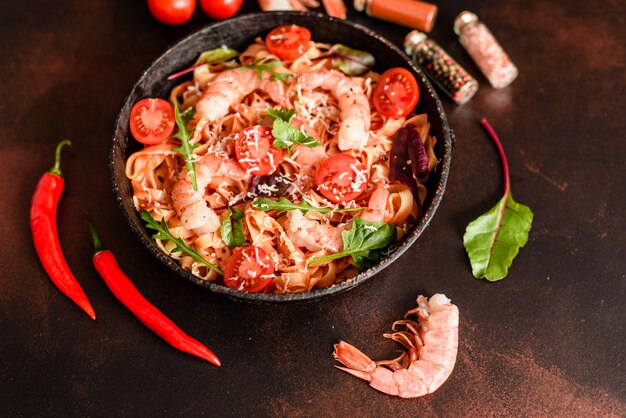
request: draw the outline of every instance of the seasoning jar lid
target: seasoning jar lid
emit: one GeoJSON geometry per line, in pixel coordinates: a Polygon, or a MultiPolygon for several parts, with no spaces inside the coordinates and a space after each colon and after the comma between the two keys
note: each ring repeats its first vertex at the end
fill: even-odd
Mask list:
{"type": "Polygon", "coordinates": [[[454,30],[455,34],[459,35],[463,27],[464,26],[470,23],[478,21],[478,16],[471,12],[467,11],[463,11],[455,18],[454,25],[454,30]]]}
{"type": "Polygon", "coordinates": [[[412,52],[417,45],[427,39],[427,35],[424,33],[417,30],[412,30],[414,31],[409,32],[405,38],[404,43],[405,53],[408,55],[412,55],[412,52]]]}

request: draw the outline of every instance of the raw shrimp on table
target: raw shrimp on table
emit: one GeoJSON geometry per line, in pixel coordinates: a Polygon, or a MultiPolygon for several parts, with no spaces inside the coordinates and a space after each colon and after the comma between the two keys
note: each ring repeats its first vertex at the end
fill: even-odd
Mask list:
{"type": "Polygon", "coordinates": [[[405,398],[413,398],[433,393],[448,379],[454,367],[457,358],[459,311],[444,294],[435,294],[429,299],[420,295],[417,300],[418,307],[407,312],[404,320],[396,321],[392,326],[394,333],[385,336],[403,345],[408,351],[396,359],[375,362],[353,346],[342,341],[335,346],[334,357],[346,367],[336,367],[362,379],[367,380],[373,388],[385,393],[405,398]],[[404,326],[406,330],[396,331],[397,326],[404,326]],[[416,316],[417,321],[408,318],[416,316]]]}

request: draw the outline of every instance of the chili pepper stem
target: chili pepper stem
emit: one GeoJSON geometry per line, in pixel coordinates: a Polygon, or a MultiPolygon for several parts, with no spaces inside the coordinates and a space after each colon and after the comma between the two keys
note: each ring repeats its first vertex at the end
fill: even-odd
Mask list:
{"type": "Polygon", "coordinates": [[[55,158],[55,163],[53,167],[49,170],[49,173],[62,177],[62,173],[60,168],[61,156],[61,151],[63,147],[63,146],[68,145],[66,146],[71,146],[71,141],[69,140],[64,140],[60,142],[59,142],[56,149],[55,158]]]}
{"type": "Polygon", "coordinates": [[[100,239],[94,226],[89,220],[88,223],[90,230],[93,242],[94,248],[94,253],[96,254],[104,250],[104,248],[101,243],[100,239]]]}

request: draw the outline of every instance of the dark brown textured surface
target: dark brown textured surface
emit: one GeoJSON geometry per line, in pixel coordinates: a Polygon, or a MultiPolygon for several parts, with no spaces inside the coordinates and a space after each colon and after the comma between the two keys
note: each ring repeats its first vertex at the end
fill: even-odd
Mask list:
{"type": "MultiPolygon", "coordinates": [[[[373,280],[346,293],[314,303],[282,306],[257,306],[234,302],[206,291],[170,273],[147,252],[124,223],[110,188],[107,154],[114,117],[123,98],[141,71],[169,45],[210,21],[198,12],[190,24],[177,28],[162,27],[150,18],[143,2],[77,1],[2,2],[0,6],[0,134],[2,266],[0,289],[0,402],[4,414],[69,416],[154,415],[344,415],[351,413],[365,416],[566,415],[626,415],[625,326],[626,267],[625,196],[626,115],[623,93],[626,81],[623,1],[554,1],[533,3],[515,1],[445,2],[431,35],[480,79],[484,87],[467,106],[445,105],[457,138],[447,193],[432,223],[411,250],[373,280]],[[461,311],[459,362],[449,380],[436,394],[415,400],[400,400],[375,392],[364,382],[333,369],[332,344],[344,338],[375,358],[393,355],[395,347],[380,335],[423,293],[445,292],[461,311]],[[536,213],[530,238],[504,281],[492,285],[472,278],[462,244],[464,225],[495,203],[501,187],[498,157],[477,122],[487,116],[503,140],[511,162],[513,195],[536,213]],[[94,323],[52,286],[36,259],[28,231],[28,201],[40,174],[50,167],[55,142],[69,136],[75,143],[63,162],[68,181],[59,216],[60,239],[68,260],[93,304],[99,319],[94,323]],[[170,348],[138,323],[107,290],[90,265],[91,247],[84,219],[89,216],[100,227],[102,236],[139,289],[188,333],[207,343],[224,362],[219,369],[170,348]],[[455,15],[466,8],[477,12],[493,31],[520,69],[520,78],[504,91],[492,91],[457,43],[450,27],[455,15]]],[[[382,33],[399,46],[407,30],[353,13],[349,17],[382,33]]],[[[258,10],[255,2],[246,0],[246,11],[258,10]]]]}

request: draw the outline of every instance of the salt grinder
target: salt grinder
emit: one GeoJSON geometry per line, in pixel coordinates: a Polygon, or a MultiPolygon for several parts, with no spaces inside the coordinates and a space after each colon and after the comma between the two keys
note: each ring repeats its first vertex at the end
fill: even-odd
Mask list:
{"type": "Polygon", "coordinates": [[[518,69],[510,60],[508,56],[491,32],[478,18],[475,14],[468,11],[464,11],[456,17],[454,24],[454,31],[459,37],[460,42],[472,58],[493,87],[497,89],[505,87],[515,80],[518,75],[518,69]]]}
{"type": "Polygon", "coordinates": [[[407,35],[404,42],[405,51],[422,69],[428,77],[452,99],[456,103],[460,105],[471,99],[478,89],[478,84],[476,80],[442,48],[434,41],[421,32],[414,30],[407,35]]]}
{"type": "Polygon", "coordinates": [[[438,9],[435,4],[414,0],[354,0],[353,4],[355,9],[360,12],[365,11],[367,15],[384,20],[417,29],[429,33],[434,25],[438,9]]]}

